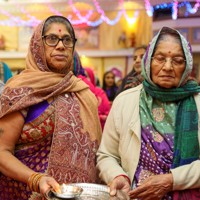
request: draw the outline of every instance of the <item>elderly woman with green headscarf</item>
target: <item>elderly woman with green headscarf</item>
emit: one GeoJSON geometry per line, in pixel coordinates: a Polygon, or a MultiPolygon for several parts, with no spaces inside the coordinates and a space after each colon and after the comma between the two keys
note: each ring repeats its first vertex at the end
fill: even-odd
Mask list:
{"type": "Polygon", "coordinates": [[[200,199],[200,174],[199,145],[200,133],[199,129],[200,121],[200,94],[199,96],[200,89],[195,81],[190,79],[193,63],[191,48],[189,44],[183,36],[176,30],[167,27],[163,27],[150,43],[142,60],[142,73],[145,79],[141,85],[123,92],[116,98],[114,102],[106,122],[100,147],[97,153],[97,166],[100,171],[100,176],[102,180],[109,184],[111,196],[116,194],[116,190],[122,190],[128,193],[132,199],[153,200],[200,199]]]}

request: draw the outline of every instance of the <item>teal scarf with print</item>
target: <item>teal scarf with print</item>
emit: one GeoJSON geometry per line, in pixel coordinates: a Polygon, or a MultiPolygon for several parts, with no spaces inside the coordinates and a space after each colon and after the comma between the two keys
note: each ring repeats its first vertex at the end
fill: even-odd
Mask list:
{"type": "Polygon", "coordinates": [[[174,156],[172,168],[191,163],[193,161],[198,160],[200,151],[198,139],[198,114],[196,104],[193,95],[194,95],[200,92],[200,88],[195,81],[189,81],[183,86],[178,88],[166,89],[157,87],[150,84],[145,80],[143,83],[145,91],[153,98],[157,99],[163,102],[177,102],[178,107],[177,110],[175,127],[174,148],[174,156]]]}

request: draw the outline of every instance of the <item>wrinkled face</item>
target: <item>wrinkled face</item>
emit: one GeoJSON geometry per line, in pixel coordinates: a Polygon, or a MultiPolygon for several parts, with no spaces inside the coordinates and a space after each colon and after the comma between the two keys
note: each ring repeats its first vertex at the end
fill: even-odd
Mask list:
{"type": "MultiPolygon", "coordinates": [[[[72,70],[73,52],[73,48],[71,47],[65,47],[62,42],[63,41],[59,41],[57,45],[53,47],[51,46],[49,46],[44,42],[45,53],[46,57],[47,64],[50,70],[57,73],[62,73],[66,74],[70,71],[72,70]]],[[[67,36],[71,37],[65,25],[60,23],[54,23],[50,24],[47,30],[44,34],[45,36],[48,35],[54,35],[60,38],[67,36]]]]}
{"type": "Polygon", "coordinates": [[[106,87],[112,87],[113,86],[115,82],[115,78],[114,74],[110,72],[111,73],[108,73],[105,77],[105,79],[106,87]]]}
{"type": "Polygon", "coordinates": [[[142,48],[137,50],[136,50],[133,57],[133,67],[136,73],[139,74],[141,73],[141,62],[142,58],[145,53],[146,50],[142,48]]]}
{"type": "Polygon", "coordinates": [[[167,36],[166,40],[161,40],[158,45],[152,59],[151,66],[151,78],[154,83],[159,86],[165,88],[173,88],[178,86],[180,81],[186,65],[185,58],[180,42],[179,42],[172,36],[167,36]]]}

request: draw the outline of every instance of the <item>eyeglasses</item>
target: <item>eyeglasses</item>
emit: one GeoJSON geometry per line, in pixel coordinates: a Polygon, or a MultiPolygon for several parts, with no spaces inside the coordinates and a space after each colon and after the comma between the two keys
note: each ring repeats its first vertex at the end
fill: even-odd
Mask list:
{"type": "Polygon", "coordinates": [[[186,60],[182,57],[164,58],[166,57],[163,56],[156,56],[152,57],[152,60],[156,62],[156,63],[162,65],[163,67],[165,63],[169,60],[171,64],[173,67],[176,66],[181,66],[185,64],[186,60]]]}
{"type": "Polygon", "coordinates": [[[63,45],[68,48],[72,48],[74,45],[76,41],[76,38],[72,39],[72,38],[68,36],[64,36],[63,38],[59,38],[59,37],[53,34],[49,34],[51,35],[46,35],[41,37],[44,38],[45,43],[49,46],[53,47],[57,46],[57,45],[61,40],[63,44],[63,45]]]}

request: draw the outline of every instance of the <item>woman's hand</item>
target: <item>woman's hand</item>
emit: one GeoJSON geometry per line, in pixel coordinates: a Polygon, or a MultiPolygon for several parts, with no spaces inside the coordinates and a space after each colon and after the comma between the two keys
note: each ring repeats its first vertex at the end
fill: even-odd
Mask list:
{"type": "Polygon", "coordinates": [[[129,192],[129,196],[133,199],[137,199],[148,200],[161,200],[164,195],[171,191],[172,191],[173,185],[173,179],[172,174],[162,174],[164,175],[159,175],[151,176],[135,189],[129,192]]]}
{"type": "Polygon", "coordinates": [[[109,184],[110,188],[110,194],[111,196],[115,196],[117,194],[117,190],[121,190],[126,193],[128,193],[130,190],[130,184],[128,178],[127,176],[127,178],[123,176],[119,176],[115,178],[114,178],[112,182],[109,184]]]}
{"type": "Polygon", "coordinates": [[[40,192],[43,196],[48,190],[52,189],[56,191],[57,193],[61,193],[60,187],[58,183],[57,183],[55,179],[49,176],[42,176],[42,177],[39,182],[39,186],[40,192]]]}

